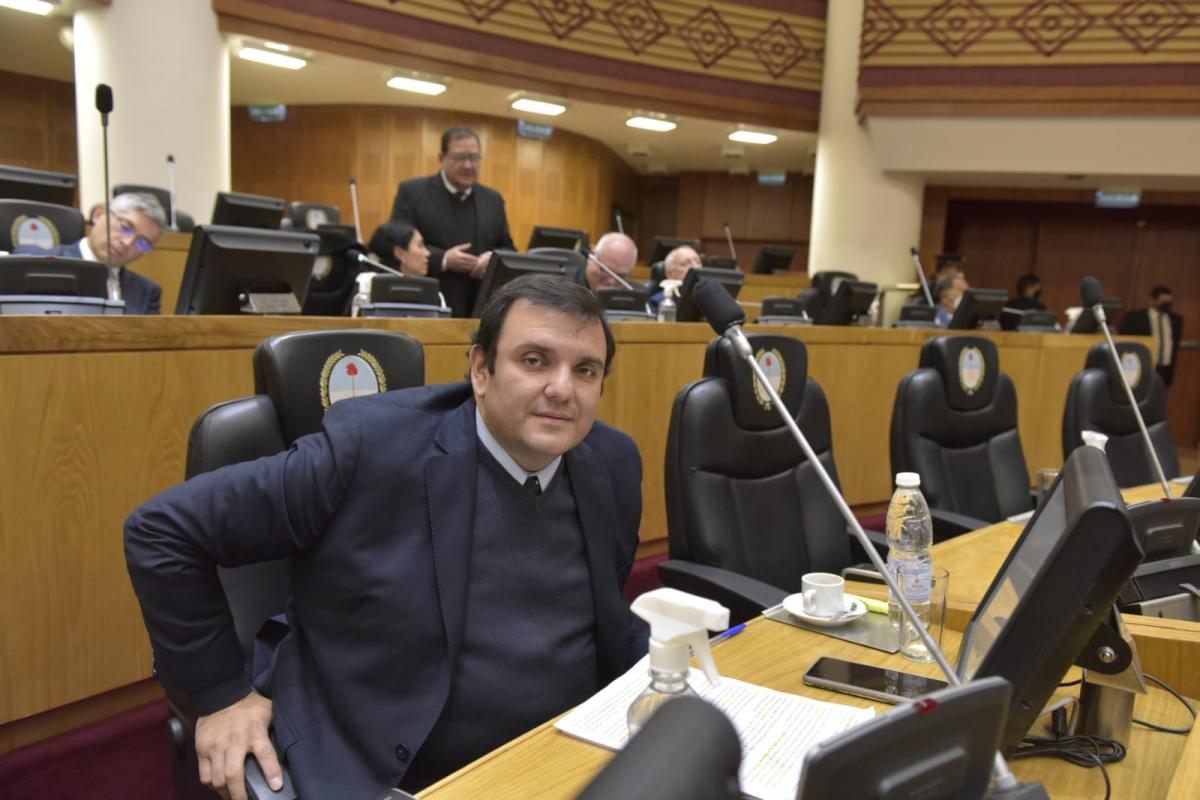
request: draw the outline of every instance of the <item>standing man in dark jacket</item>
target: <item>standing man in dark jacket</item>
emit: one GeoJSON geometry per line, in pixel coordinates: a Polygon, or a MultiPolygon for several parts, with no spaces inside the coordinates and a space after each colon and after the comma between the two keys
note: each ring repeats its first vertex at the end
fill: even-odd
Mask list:
{"type": "Polygon", "coordinates": [[[1129,312],[1123,320],[1120,330],[1121,334],[1150,336],[1154,337],[1153,355],[1156,370],[1168,387],[1172,384],[1179,344],[1182,339],[1182,329],[1183,323],[1181,315],[1173,312],[1173,294],[1170,288],[1159,285],[1151,290],[1151,307],[1129,312]]]}
{"type": "Polygon", "coordinates": [[[472,315],[478,289],[493,249],[515,249],[509,230],[503,197],[496,191],[477,182],[482,155],[479,137],[469,128],[457,126],[448,129],[442,135],[439,158],[440,172],[431,176],[403,181],[399,186],[392,212],[392,220],[406,220],[420,231],[430,252],[429,275],[439,278],[444,296],[455,318],[472,315]]]}

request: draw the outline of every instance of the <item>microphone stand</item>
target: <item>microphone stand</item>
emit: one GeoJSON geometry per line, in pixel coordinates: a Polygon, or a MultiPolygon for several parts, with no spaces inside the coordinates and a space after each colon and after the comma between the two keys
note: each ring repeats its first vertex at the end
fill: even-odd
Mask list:
{"type": "Polygon", "coordinates": [[[922,267],[918,251],[916,247],[911,247],[910,252],[918,277],[923,292],[927,301],[928,305],[932,308],[935,304],[922,267]]]}
{"type": "Polygon", "coordinates": [[[1116,371],[1119,376],[1127,398],[1131,406],[1143,440],[1146,445],[1159,480],[1162,486],[1167,499],[1173,498],[1169,483],[1164,473],[1157,453],[1154,448],[1139,408],[1121,364],[1117,350],[1106,320],[1106,316],[1102,304],[1098,303],[1092,307],[1092,311],[1106,339],[1109,353],[1116,371]]]}
{"type": "Polygon", "coordinates": [[[178,232],[177,217],[177,205],[175,185],[175,160],[173,154],[168,154],[166,157],[168,176],[168,190],[171,209],[170,218],[170,228],[178,232]]]}
{"type": "Polygon", "coordinates": [[[622,216],[619,208],[614,208],[614,215],[618,233],[624,234],[623,223],[622,216]]]}
{"type": "MultiPolygon", "coordinates": [[[[783,404],[776,391],[754,357],[752,348],[739,323],[734,323],[722,334],[732,341],[737,352],[747,363],[807,458],[876,569],[901,607],[905,617],[913,626],[950,684],[959,687],[963,682],[920,619],[871,543],[849,506],[796,423],[783,404]]],[[[1021,787],[1002,755],[997,751],[992,775],[998,790],[1003,793],[1029,787],[1021,787]]]]}
{"type": "Polygon", "coordinates": [[[731,232],[731,228],[728,222],[724,222],[723,226],[731,256],[736,263],[737,259],[736,252],[731,232]]]}
{"type": "Polygon", "coordinates": [[[363,242],[363,236],[360,222],[359,207],[357,192],[357,184],[355,178],[351,177],[349,180],[349,184],[352,203],[352,208],[357,241],[363,242]]]}

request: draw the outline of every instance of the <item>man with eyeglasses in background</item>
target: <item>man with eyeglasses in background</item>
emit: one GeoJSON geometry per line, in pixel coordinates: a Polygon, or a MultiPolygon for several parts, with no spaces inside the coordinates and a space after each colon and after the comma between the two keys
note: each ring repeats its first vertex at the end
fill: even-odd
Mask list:
{"type": "Polygon", "coordinates": [[[29,246],[16,248],[15,254],[58,256],[107,263],[109,267],[108,287],[109,299],[122,299],[125,303],[125,315],[156,315],[161,313],[161,287],[154,281],[127,268],[129,264],[152,251],[167,224],[164,208],[153,195],[141,193],[126,193],[117,196],[108,206],[99,203],[92,210],[90,231],[80,241],[48,250],[29,246]],[[105,215],[111,214],[112,243],[110,248],[105,215]]]}
{"type": "Polygon", "coordinates": [[[471,316],[480,283],[494,249],[515,249],[509,231],[503,197],[495,190],[478,183],[482,155],[479,136],[469,128],[455,125],[444,132],[441,139],[438,174],[406,180],[399,185],[390,219],[406,221],[421,232],[429,252],[428,275],[439,279],[444,296],[455,317],[471,316]]]}

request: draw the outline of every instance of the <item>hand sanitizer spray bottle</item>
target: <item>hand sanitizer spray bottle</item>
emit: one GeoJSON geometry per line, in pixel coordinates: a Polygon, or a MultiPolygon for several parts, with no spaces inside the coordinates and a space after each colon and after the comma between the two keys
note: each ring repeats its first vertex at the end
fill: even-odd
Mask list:
{"type": "Polygon", "coordinates": [[[675,300],[682,284],[682,280],[668,279],[662,281],[660,286],[663,291],[663,299],[659,306],[657,320],[659,322],[675,322],[677,315],[677,305],[675,300]]]}
{"type": "Polygon", "coordinates": [[[627,714],[630,736],[635,735],[662,704],[679,697],[698,695],[686,682],[690,662],[689,647],[695,655],[709,683],[714,686],[719,685],[720,678],[714,663],[708,641],[708,631],[724,631],[729,625],[729,611],[719,603],[670,588],[662,588],[640,595],[631,605],[632,612],[650,624],[649,659],[650,686],[632,702],[627,714]]]}

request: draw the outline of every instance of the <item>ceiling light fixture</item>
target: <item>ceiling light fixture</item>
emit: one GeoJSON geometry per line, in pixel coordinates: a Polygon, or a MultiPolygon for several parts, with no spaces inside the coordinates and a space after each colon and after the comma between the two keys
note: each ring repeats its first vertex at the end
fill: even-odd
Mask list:
{"type": "Polygon", "coordinates": [[[243,47],[238,52],[238,57],[244,60],[287,69],[296,70],[303,68],[308,62],[304,59],[266,50],[250,47],[243,47]]]}
{"type": "Polygon", "coordinates": [[[627,127],[656,132],[668,132],[676,129],[677,125],[674,121],[661,116],[645,115],[636,115],[627,119],[625,123],[627,127]]]}
{"type": "Polygon", "coordinates": [[[519,96],[511,101],[511,108],[518,111],[549,116],[559,116],[567,109],[566,103],[542,99],[537,99],[527,96],[519,96]]]}
{"type": "Polygon", "coordinates": [[[55,9],[55,5],[44,0],[0,0],[0,7],[3,7],[15,10],[44,16],[49,14],[55,9]]]}
{"type": "Polygon", "coordinates": [[[270,41],[264,41],[264,46],[269,49],[272,50],[285,53],[290,51],[291,47],[285,44],[270,41]]]}
{"type": "Polygon", "coordinates": [[[431,96],[436,96],[444,93],[449,85],[443,80],[435,80],[403,75],[396,75],[388,79],[386,85],[394,89],[431,96]]]}
{"type": "Polygon", "coordinates": [[[727,138],[732,141],[749,144],[764,145],[773,143],[778,140],[778,136],[766,132],[743,129],[732,131],[727,138]]]}

